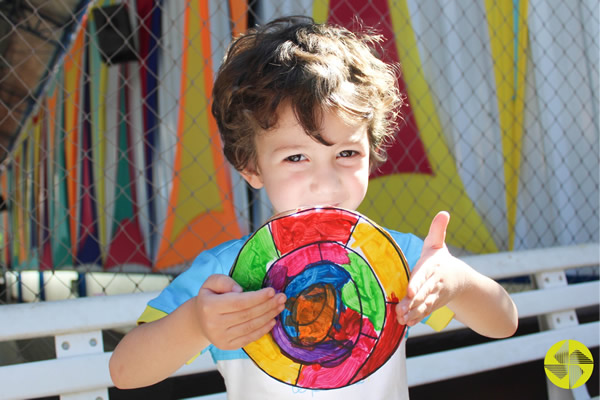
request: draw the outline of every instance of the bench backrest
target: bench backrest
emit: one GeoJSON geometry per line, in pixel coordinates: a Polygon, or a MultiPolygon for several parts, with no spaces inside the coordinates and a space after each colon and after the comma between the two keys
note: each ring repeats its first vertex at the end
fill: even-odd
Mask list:
{"type": "MultiPolygon", "coordinates": [[[[541,359],[552,344],[566,338],[575,339],[590,347],[598,346],[599,321],[579,325],[574,309],[591,306],[598,306],[600,289],[598,280],[567,285],[565,271],[576,267],[598,267],[600,248],[598,244],[581,245],[463,257],[465,261],[482,273],[496,279],[523,276],[534,276],[537,288],[511,295],[519,308],[519,317],[542,316],[548,330],[528,335],[493,341],[488,343],[408,358],[408,383],[413,386],[541,359]]],[[[157,292],[90,297],[58,301],[0,306],[0,342],[40,337],[55,337],[56,359],[4,366],[0,367],[0,386],[3,399],[23,399],[61,394],[61,399],[108,399],[107,388],[113,386],[108,371],[109,354],[103,351],[102,330],[131,328],[148,301],[156,296],[157,292]]],[[[194,363],[182,367],[175,375],[212,371],[216,368],[209,357],[201,356],[194,363]]],[[[436,333],[424,325],[411,328],[409,338],[436,333]]],[[[445,331],[464,328],[458,321],[452,321],[445,331]]]]}

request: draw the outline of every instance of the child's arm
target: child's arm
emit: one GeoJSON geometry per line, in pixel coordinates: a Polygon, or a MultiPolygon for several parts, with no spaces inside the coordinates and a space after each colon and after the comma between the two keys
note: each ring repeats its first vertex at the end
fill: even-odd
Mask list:
{"type": "Polygon", "coordinates": [[[425,240],[421,256],[413,270],[405,298],[401,300],[396,309],[399,322],[411,326],[419,322],[434,310],[446,305],[455,313],[455,318],[482,335],[498,338],[511,336],[516,330],[518,323],[517,309],[509,295],[498,283],[474,270],[465,263],[450,254],[445,244],[446,229],[449,221],[449,213],[441,212],[434,218],[428,235],[425,240]]]}
{"type": "Polygon", "coordinates": [[[156,321],[140,325],[127,334],[115,349],[109,363],[111,376],[116,386],[120,388],[131,388],[151,385],[168,377],[180,367],[199,353],[210,344],[226,350],[237,349],[258,339],[271,330],[274,324],[274,318],[282,311],[286,297],[282,294],[275,295],[273,288],[267,288],[257,291],[244,293],[237,283],[226,275],[212,275],[205,282],[197,295],[163,318],[156,321]]]}

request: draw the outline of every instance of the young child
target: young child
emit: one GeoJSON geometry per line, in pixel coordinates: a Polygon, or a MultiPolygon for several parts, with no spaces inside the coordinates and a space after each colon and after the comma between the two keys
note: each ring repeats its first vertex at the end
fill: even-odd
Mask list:
{"type": "MultiPolygon", "coordinates": [[[[395,70],[374,56],[372,48],[381,38],[369,33],[353,33],[341,27],[315,24],[310,18],[295,17],[277,20],[250,31],[233,42],[219,71],[213,90],[213,110],[222,138],[226,157],[253,188],[264,188],[277,213],[308,206],[329,205],[355,210],[365,197],[370,170],[385,159],[384,146],[393,133],[393,125],[401,100],[396,85],[395,70]]],[[[146,386],[163,380],[202,351],[209,350],[224,378],[230,399],[304,398],[329,399],[408,399],[405,365],[405,341],[384,365],[364,380],[342,388],[317,391],[302,389],[278,381],[260,370],[240,348],[269,333],[275,323],[275,317],[285,308],[286,296],[268,288],[246,293],[227,275],[247,236],[202,252],[187,271],[178,276],[157,298],[151,301],[139,321],[140,325],[127,334],[116,348],[110,362],[110,372],[116,386],[122,388],[146,386]]],[[[412,235],[389,231],[404,253],[412,270],[407,295],[395,308],[399,323],[412,326],[440,307],[447,305],[455,314],[455,318],[481,334],[490,337],[505,337],[514,334],[518,322],[517,311],[508,294],[494,281],[483,276],[449,253],[444,242],[449,215],[443,211],[434,218],[424,242],[412,235]]]]}

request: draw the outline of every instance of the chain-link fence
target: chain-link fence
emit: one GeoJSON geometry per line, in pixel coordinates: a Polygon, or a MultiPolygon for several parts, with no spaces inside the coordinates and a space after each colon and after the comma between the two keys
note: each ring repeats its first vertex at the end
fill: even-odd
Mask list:
{"type": "Polygon", "coordinates": [[[386,61],[401,64],[402,75],[398,82],[407,100],[396,141],[389,150],[389,161],[373,173],[366,199],[359,210],[386,227],[425,236],[433,215],[442,208],[453,214],[447,241],[457,254],[503,251],[598,241],[599,133],[598,108],[598,3],[594,0],[566,2],[555,0],[486,1],[336,0],[273,1],[84,0],[0,0],[0,153],[6,154],[1,169],[0,260],[3,275],[0,288],[0,302],[51,300],[77,296],[157,290],[188,265],[201,250],[255,230],[272,212],[264,193],[252,191],[223,158],[217,130],[209,110],[212,82],[230,38],[249,27],[282,15],[301,14],[351,27],[357,18],[386,37],[378,51],[386,61]]]}
{"type": "MultiPolygon", "coordinates": [[[[425,236],[432,216],[442,208],[453,214],[447,241],[456,254],[504,251],[598,241],[599,161],[598,81],[599,7],[596,0],[569,1],[551,0],[486,1],[434,0],[227,0],[0,0],[0,224],[0,304],[163,289],[201,250],[251,232],[271,215],[265,194],[251,190],[222,157],[217,129],[209,111],[212,82],[229,40],[249,27],[283,15],[306,15],[351,27],[357,18],[386,37],[378,52],[387,62],[400,63],[402,74],[398,83],[407,100],[395,143],[389,150],[389,161],[373,173],[367,197],[359,210],[386,227],[425,236]]],[[[0,365],[55,357],[52,338],[0,343],[0,365]]],[[[122,332],[104,332],[105,351],[113,349],[122,332]]],[[[582,272],[598,276],[597,269],[582,272]]]]}

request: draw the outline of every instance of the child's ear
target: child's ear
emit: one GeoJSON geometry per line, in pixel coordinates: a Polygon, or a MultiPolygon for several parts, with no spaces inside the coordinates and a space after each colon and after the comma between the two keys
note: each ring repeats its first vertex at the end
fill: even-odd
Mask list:
{"type": "Polygon", "coordinates": [[[245,180],[255,189],[259,189],[263,187],[263,182],[259,172],[255,170],[256,169],[250,167],[246,167],[244,170],[240,171],[240,173],[245,180]]]}

